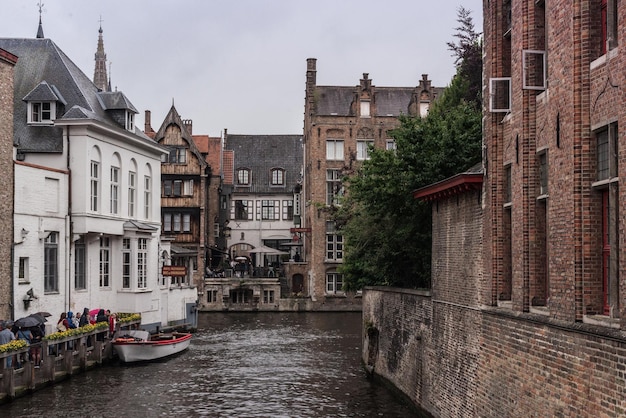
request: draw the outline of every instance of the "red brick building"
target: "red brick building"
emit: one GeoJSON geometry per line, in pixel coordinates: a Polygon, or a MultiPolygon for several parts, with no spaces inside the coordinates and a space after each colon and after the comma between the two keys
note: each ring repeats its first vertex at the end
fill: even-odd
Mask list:
{"type": "Polygon", "coordinates": [[[435,99],[442,89],[433,86],[424,74],[416,87],[376,87],[365,72],[357,86],[318,86],[316,82],[316,59],[310,58],[307,62],[304,128],[305,167],[303,195],[303,223],[304,259],[308,264],[308,276],[304,292],[314,304],[321,303],[327,309],[351,305],[360,310],[360,300],[343,291],[343,278],[338,269],[343,260],[343,236],[336,231],[332,219],[333,208],[341,204],[341,197],[344,192],[342,177],[352,172],[360,163],[368,158],[368,147],[372,145],[378,148],[395,148],[395,144],[388,132],[399,126],[398,116],[403,115],[425,115],[431,102],[435,99]]]}
{"type": "Polygon", "coordinates": [[[363,293],[363,315],[366,328],[363,358],[373,372],[391,381],[414,402],[436,417],[626,417],[625,377],[626,351],[626,283],[624,272],[624,202],[620,194],[625,175],[623,130],[626,125],[623,93],[626,33],[618,28],[626,19],[626,11],[617,0],[571,1],[529,1],[493,0],[484,2],[484,143],[482,189],[477,168],[415,192],[415,197],[433,201],[432,291],[426,292],[396,289],[366,289],[363,293]]]}
{"type": "Polygon", "coordinates": [[[486,190],[485,274],[493,279],[483,298],[491,304],[510,304],[513,311],[533,311],[570,322],[599,322],[604,326],[626,328],[624,264],[623,239],[624,199],[620,199],[619,189],[624,180],[625,166],[619,164],[626,148],[621,146],[626,115],[621,87],[626,79],[622,64],[626,56],[618,46],[626,42],[623,32],[618,31],[617,23],[626,18],[626,9],[618,9],[616,0],[514,2],[503,0],[485,4],[485,78],[487,85],[485,108],[486,190]]]}

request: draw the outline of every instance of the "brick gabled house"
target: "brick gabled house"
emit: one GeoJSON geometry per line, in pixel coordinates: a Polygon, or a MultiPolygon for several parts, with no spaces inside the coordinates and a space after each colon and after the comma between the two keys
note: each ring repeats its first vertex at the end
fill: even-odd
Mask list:
{"type": "Polygon", "coordinates": [[[310,57],[307,61],[304,125],[304,141],[305,163],[303,197],[303,238],[305,258],[308,264],[308,273],[306,294],[310,296],[313,309],[336,309],[344,307],[351,309],[360,309],[360,300],[355,294],[344,292],[342,275],[338,270],[343,260],[344,239],[342,235],[336,231],[332,219],[333,208],[341,203],[341,196],[344,192],[341,177],[352,172],[360,163],[368,158],[368,146],[386,149],[395,149],[395,144],[388,132],[399,126],[399,115],[426,115],[430,104],[441,93],[442,88],[432,86],[425,74],[416,87],[389,87],[375,86],[366,72],[357,86],[318,86],[316,80],[316,59],[310,57]]]}

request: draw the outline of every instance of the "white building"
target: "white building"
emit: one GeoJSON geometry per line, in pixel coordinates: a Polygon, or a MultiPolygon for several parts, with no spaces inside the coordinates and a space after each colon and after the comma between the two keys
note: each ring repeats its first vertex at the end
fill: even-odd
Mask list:
{"type": "Polygon", "coordinates": [[[61,312],[100,308],[109,309],[113,312],[137,312],[142,314],[142,324],[148,328],[191,321],[188,314],[193,311],[198,296],[195,287],[172,287],[160,274],[163,263],[168,263],[169,245],[160,241],[160,162],[164,149],[134,126],[134,115],[138,112],[122,92],[101,92],[50,39],[0,39],[0,47],[16,55],[14,105],[15,180],[14,255],[13,259],[14,319],[39,311],[51,312],[55,320],[61,312]]]}

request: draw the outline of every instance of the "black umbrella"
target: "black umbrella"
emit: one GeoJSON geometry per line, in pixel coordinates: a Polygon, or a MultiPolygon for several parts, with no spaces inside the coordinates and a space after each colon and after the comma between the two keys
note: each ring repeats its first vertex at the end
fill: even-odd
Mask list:
{"type": "Polygon", "coordinates": [[[42,324],[45,322],[47,322],[47,318],[43,315],[40,313],[35,313],[28,316],[33,317],[36,319],[42,324]]]}
{"type": "Polygon", "coordinates": [[[15,321],[14,325],[18,327],[25,328],[33,327],[38,326],[44,322],[45,318],[39,316],[35,316],[33,313],[33,315],[22,318],[19,319],[15,321]]]}

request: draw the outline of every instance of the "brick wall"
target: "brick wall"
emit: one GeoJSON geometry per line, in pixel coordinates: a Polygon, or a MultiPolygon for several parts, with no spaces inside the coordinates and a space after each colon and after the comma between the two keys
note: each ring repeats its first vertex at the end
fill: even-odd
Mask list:
{"type": "Polygon", "coordinates": [[[516,313],[504,308],[474,308],[436,300],[426,292],[389,288],[367,288],[363,295],[363,361],[374,373],[390,382],[415,404],[435,417],[497,418],[512,417],[567,417],[594,418],[626,416],[625,386],[626,339],[617,331],[585,324],[573,324],[530,313],[516,313]]]}
{"type": "MultiPolygon", "coordinates": [[[[11,300],[13,291],[11,286],[13,274],[11,267],[13,235],[13,209],[14,199],[13,192],[14,188],[13,143],[13,80],[14,56],[0,54],[0,110],[0,159],[0,172],[3,186],[0,190],[0,231],[0,260],[4,260],[0,265],[0,319],[10,319],[12,313],[11,300]]],[[[6,53],[3,49],[0,53],[6,53]]]]}

